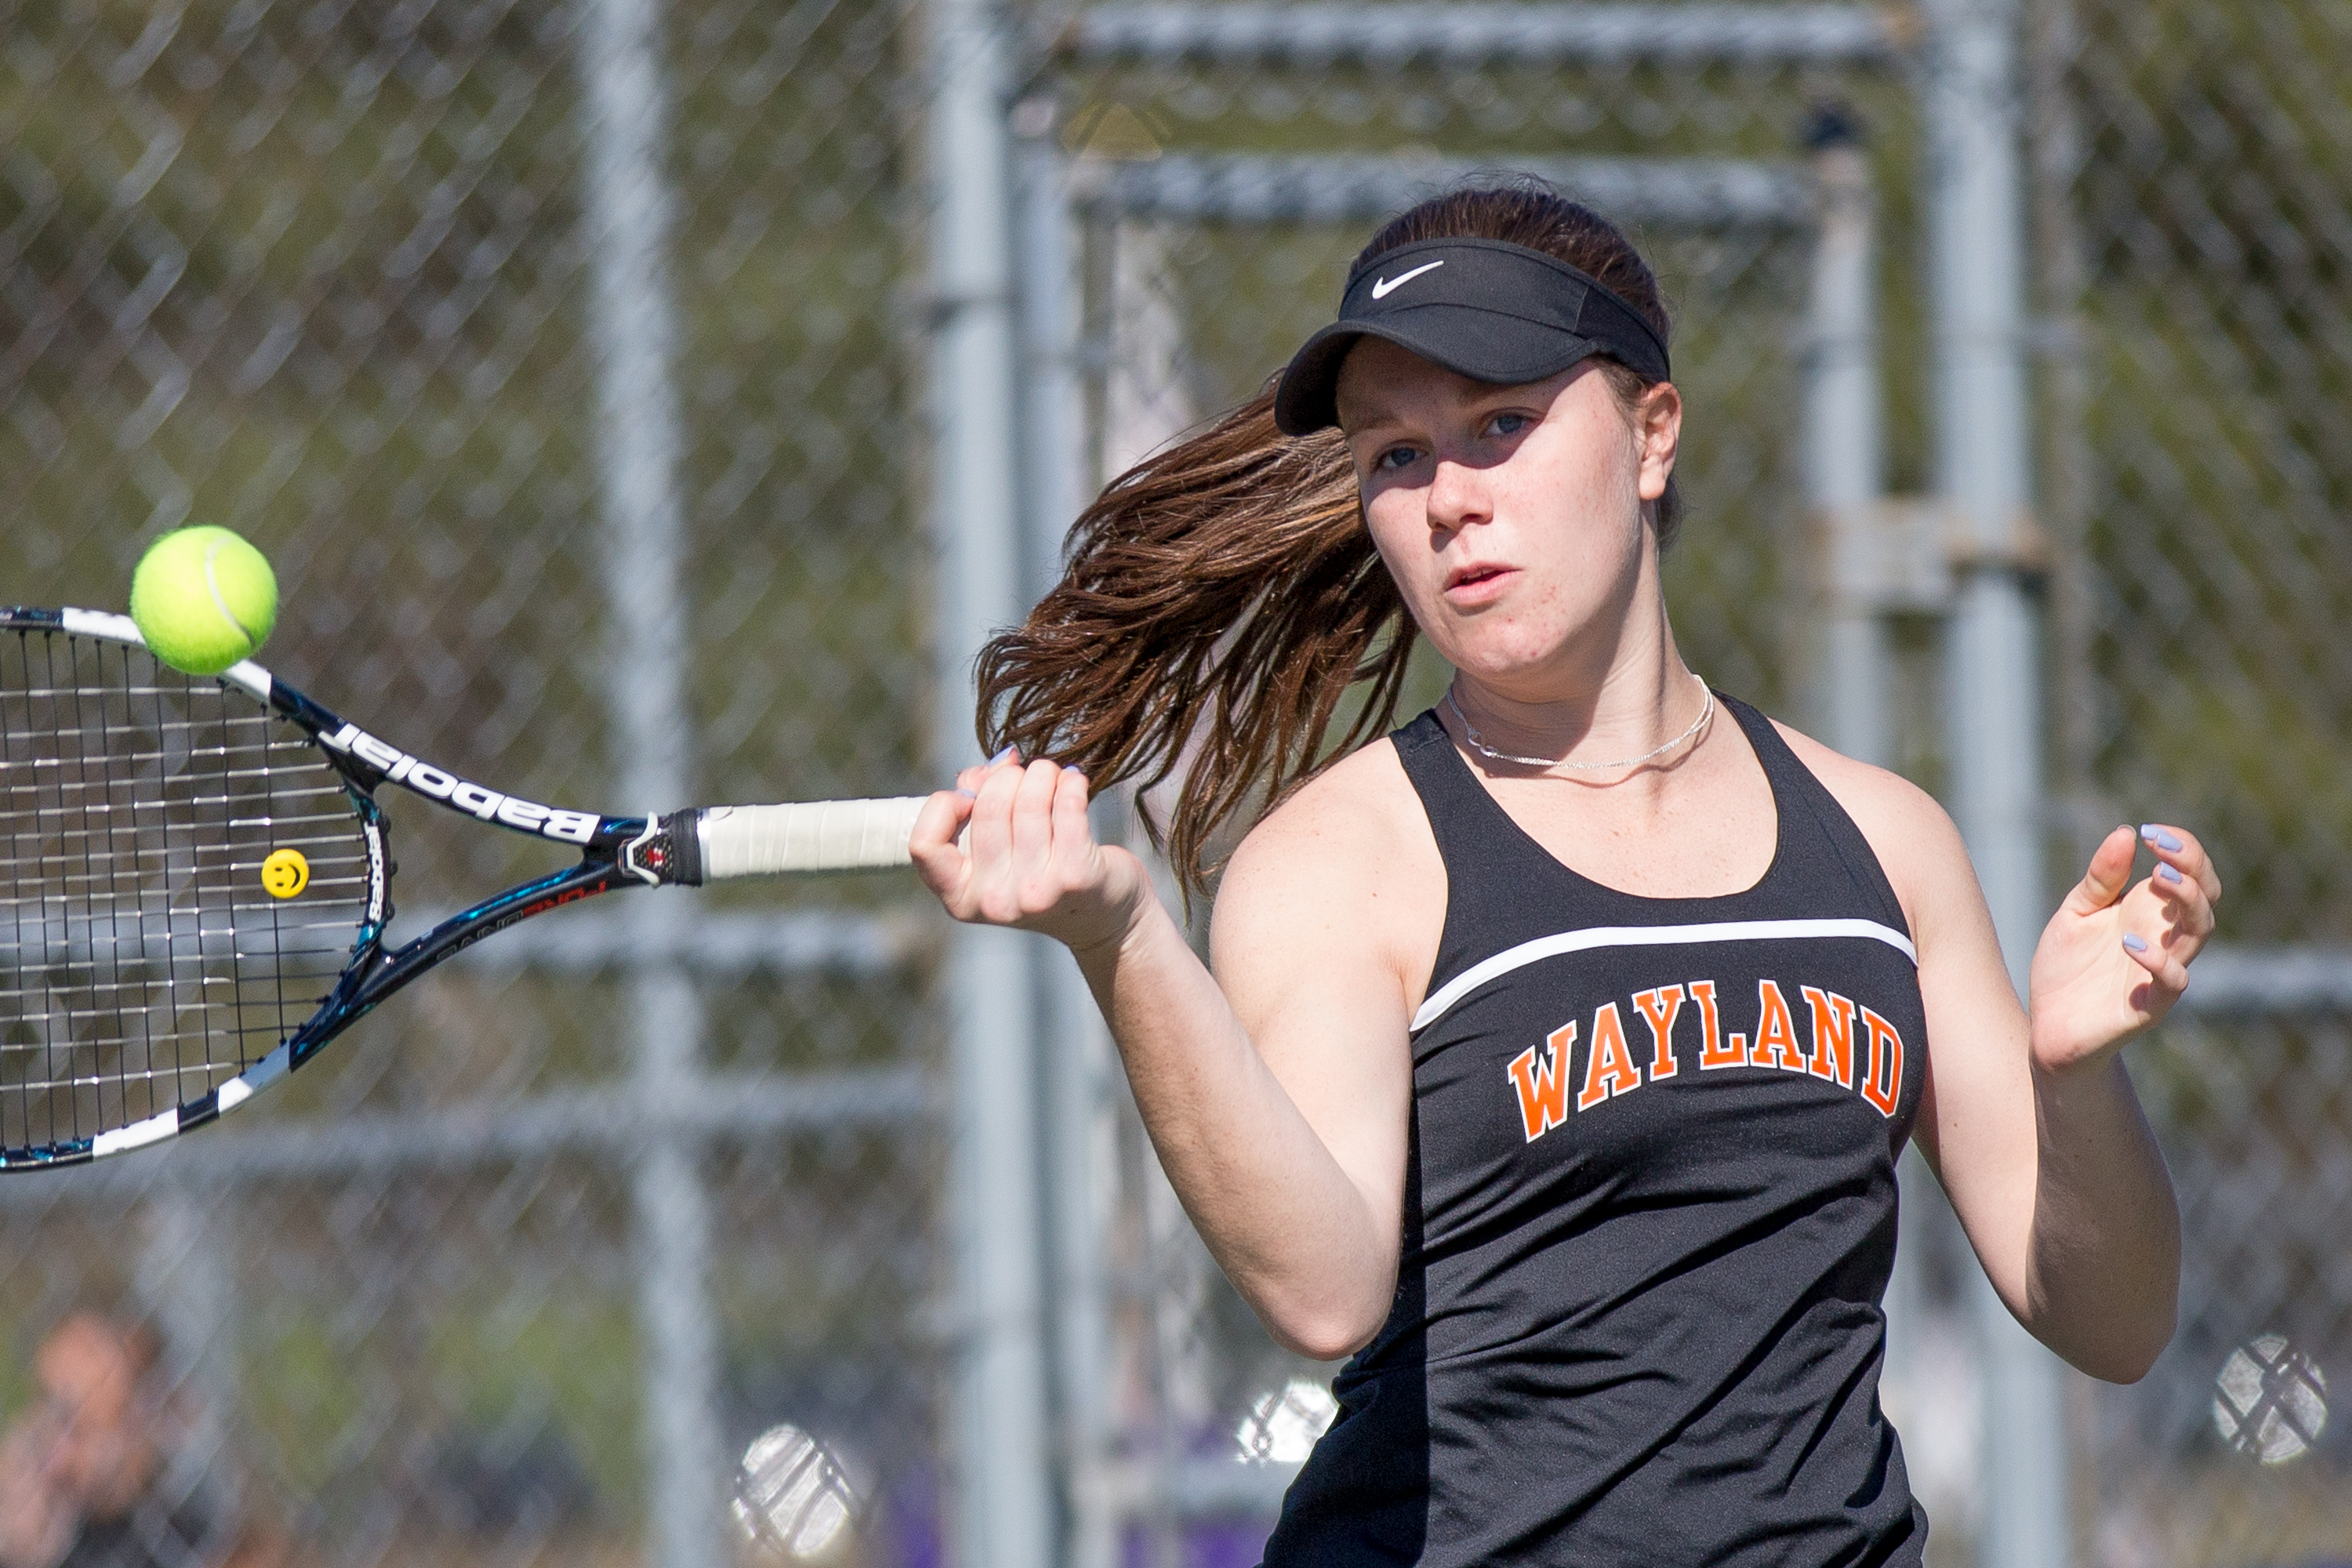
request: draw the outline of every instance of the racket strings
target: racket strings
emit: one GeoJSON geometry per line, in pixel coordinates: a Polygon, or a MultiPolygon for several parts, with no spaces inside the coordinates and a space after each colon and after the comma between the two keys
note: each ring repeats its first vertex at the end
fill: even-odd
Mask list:
{"type": "Polygon", "coordinates": [[[76,1143],[194,1101],[259,1059],[310,1017],[348,961],[372,885],[367,844],[341,780],[303,732],[239,689],[167,672],[142,650],[58,631],[0,636],[0,1145],[21,1148],[76,1143]],[[265,885],[263,865],[278,851],[294,852],[274,863],[277,886],[265,885]]]}

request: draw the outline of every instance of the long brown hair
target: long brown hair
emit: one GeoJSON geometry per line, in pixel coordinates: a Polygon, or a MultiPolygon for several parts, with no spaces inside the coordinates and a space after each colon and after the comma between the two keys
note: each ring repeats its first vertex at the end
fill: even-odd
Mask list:
{"type": "MultiPolygon", "coordinates": [[[[1147,790],[1184,769],[1177,800],[1166,824],[1142,812],[1146,828],[1189,889],[1205,887],[1212,834],[1254,803],[1270,808],[1334,759],[1392,726],[1416,631],[1363,525],[1353,463],[1338,430],[1286,438],[1275,428],[1271,388],[1124,472],[1080,515],[1070,535],[1066,574],[1021,626],[989,642],[978,661],[981,741],[991,753],[1007,744],[1083,769],[1097,792],[1129,779],[1147,790]],[[1344,696],[1360,681],[1369,689],[1336,742],[1330,733],[1344,696]]],[[[1461,187],[1421,203],[1383,226],[1357,258],[1359,268],[1403,245],[1438,238],[1488,238],[1538,249],[1583,269],[1630,303],[1666,336],[1671,325],[1654,274],[1623,233],[1541,181],[1525,178],[1461,187]]],[[[1679,528],[1680,501],[1671,484],[1652,517],[1662,550],[1679,528]]],[[[1614,361],[1602,363],[1613,388],[1629,411],[1643,387],[1640,376],[1614,361]]]]}

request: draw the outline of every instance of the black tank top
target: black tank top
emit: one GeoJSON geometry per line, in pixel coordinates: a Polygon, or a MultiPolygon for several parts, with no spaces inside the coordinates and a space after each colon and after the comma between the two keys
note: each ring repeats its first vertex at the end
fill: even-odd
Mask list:
{"type": "Polygon", "coordinates": [[[1907,922],[1862,833],[1760,713],[1724,698],[1762,763],[1778,810],[1777,852],[1760,882],[1727,898],[1651,900],[1604,888],[1566,868],[1519,828],[1481,784],[1431,712],[1391,737],[1428,816],[1448,877],[1448,910],[1426,1000],[1412,1021],[1414,1090],[1399,1286],[1387,1324],[1337,1379],[1340,1413],[1294,1482],[1265,1553],[1267,1568],[1394,1563],[1670,1568],[1919,1564],[1927,1529],[1876,1394],[1896,1226],[1895,1159],[1909,1133],[1924,1073],[1925,1023],[1907,922]]]}

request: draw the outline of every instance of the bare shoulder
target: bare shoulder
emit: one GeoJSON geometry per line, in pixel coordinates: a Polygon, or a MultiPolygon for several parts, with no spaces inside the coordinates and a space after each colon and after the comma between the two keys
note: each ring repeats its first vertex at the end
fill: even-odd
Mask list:
{"type": "Polygon", "coordinates": [[[1891,771],[1852,759],[1775,720],[1775,728],[1858,826],[1881,864],[1915,931],[1922,930],[1922,916],[1938,906],[1938,892],[1958,886],[1974,889],[1974,874],[1959,833],[1942,805],[1923,789],[1891,771]]]}
{"type": "Polygon", "coordinates": [[[1444,906],[1444,872],[1426,816],[1391,743],[1375,741],[1348,756],[1307,784],[1254,827],[1233,855],[1217,890],[1213,942],[1220,972],[1244,949],[1279,954],[1286,966],[1305,960],[1349,967],[1368,963],[1404,977],[1416,991],[1433,961],[1444,906]]]}

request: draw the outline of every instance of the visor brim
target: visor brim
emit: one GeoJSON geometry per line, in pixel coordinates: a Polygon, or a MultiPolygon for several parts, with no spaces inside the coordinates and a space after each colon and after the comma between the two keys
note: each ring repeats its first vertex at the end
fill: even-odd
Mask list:
{"type": "Polygon", "coordinates": [[[1292,359],[1276,386],[1274,411],[1276,426],[1285,436],[1303,436],[1337,425],[1336,393],[1343,361],[1360,338],[1377,337],[1447,370],[1482,383],[1508,386],[1544,380],[1610,349],[1592,339],[1475,307],[1434,303],[1382,320],[1336,321],[1313,334],[1292,359]]]}

